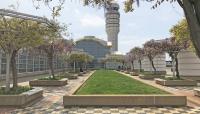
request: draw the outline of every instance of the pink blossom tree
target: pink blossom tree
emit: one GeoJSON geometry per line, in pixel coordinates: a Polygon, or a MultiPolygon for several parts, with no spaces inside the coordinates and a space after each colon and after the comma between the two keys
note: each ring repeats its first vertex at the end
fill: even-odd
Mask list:
{"type": "Polygon", "coordinates": [[[175,66],[176,76],[179,80],[180,79],[178,67],[178,59],[177,57],[181,50],[187,49],[189,47],[190,41],[187,39],[183,40],[183,38],[181,41],[176,39],[175,37],[170,37],[172,38],[167,38],[163,40],[162,41],[162,47],[163,51],[167,52],[171,58],[173,63],[175,63],[175,66]]]}
{"type": "Polygon", "coordinates": [[[137,59],[139,63],[140,69],[140,73],[142,69],[142,61],[144,54],[144,49],[139,47],[133,47],[135,48],[131,49],[130,53],[133,53],[135,55],[135,59],[137,59]]]}
{"type": "Polygon", "coordinates": [[[149,60],[154,71],[154,74],[156,74],[156,70],[153,59],[158,55],[162,53],[163,53],[163,51],[161,47],[162,47],[162,45],[161,41],[155,40],[151,39],[153,40],[147,41],[144,45],[144,51],[145,57],[146,55],[149,60]]]}

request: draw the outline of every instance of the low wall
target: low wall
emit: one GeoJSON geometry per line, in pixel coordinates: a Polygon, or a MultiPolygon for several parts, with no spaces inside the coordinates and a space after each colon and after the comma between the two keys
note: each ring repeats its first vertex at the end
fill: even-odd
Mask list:
{"type": "Polygon", "coordinates": [[[169,80],[159,79],[155,79],[155,83],[166,86],[196,86],[197,84],[197,82],[192,80],[169,80]]]}
{"type": "Polygon", "coordinates": [[[67,85],[68,81],[68,80],[69,79],[65,78],[61,80],[37,80],[29,81],[29,85],[32,86],[62,86],[67,85]]]}
{"type": "Polygon", "coordinates": [[[0,95],[0,106],[10,106],[19,107],[23,107],[30,103],[35,101],[43,97],[43,90],[40,88],[35,88],[31,90],[18,95],[0,95]]]}
{"type": "Polygon", "coordinates": [[[163,76],[159,75],[142,75],[140,76],[139,77],[139,78],[144,79],[150,80],[156,78],[161,78],[163,76]]]}
{"type": "Polygon", "coordinates": [[[63,99],[64,102],[63,103],[65,107],[74,106],[186,106],[186,96],[182,96],[166,95],[70,95],[68,96],[64,96],[63,99]]]}
{"type": "Polygon", "coordinates": [[[194,94],[195,96],[199,96],[200,98],[200,89],[199,88],[195,88],[194,90],[194,94]]]}

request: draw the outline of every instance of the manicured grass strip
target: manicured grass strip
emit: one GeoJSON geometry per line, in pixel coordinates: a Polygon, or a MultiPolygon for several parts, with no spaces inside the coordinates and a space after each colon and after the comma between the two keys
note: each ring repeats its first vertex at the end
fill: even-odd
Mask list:
{"type": "Polygon", "coordinates": [[[122,74],[109,70],[99,70],[95,72],[83,85],[76,93],[77,94],[87,95],[90,94],[169,94],[169,93],[149,85],[145,84],[130,77],[125,76],[122,74]]]}

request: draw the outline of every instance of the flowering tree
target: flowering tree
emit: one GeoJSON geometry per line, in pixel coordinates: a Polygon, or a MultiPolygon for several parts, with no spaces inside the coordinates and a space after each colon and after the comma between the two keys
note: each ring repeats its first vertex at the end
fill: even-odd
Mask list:
{"type": "Polygon", "coordinates": [[[162,45],[160,41],[158,41],[151,39],[153,40],[147,41],[144,45],[144,52],[145,56],[147,56],[149,60],[154,71],[155,74],[156,72],[156,70],[153,59],[159,54],[163,53],[163,51],[161,47],[162,47],[162,45]]]}
{"type": "Polygon", "coordinates": [[[13,88],[16,89],[17,87],[17,78],[16,61],[15,59],[17,54],[20,49],[25,48],[27,49],[38,45],[42,43],[42,39],[43,33],[42,31],[43,29],[42,25],[36,22],[32,21],[24,20],[16,18],[9,18],[1,17],[0,20],[0,28],[1,32],[0,37],[0,44],[1,48],[4,52],[6,55],[6,91],[9,91],[10,87],[10,81],[9,77],[10,73],[10,65],[11,67],[13,79],[13,88]]]}
{"type": "Polygon", "coordinates": [[[142,69],[142,61],[144,54],[144,49],[143,49],[139,47],[133,47],[135,48],[131,49],[130,53],[133,53],[134,54],[136,59],[138,60],[140,67],[140,73],[142,69]]]}
{"type": "Polygon", "coordinates": [[[164,40],[162,40],[162,43],[163,51],[167,52],[172,59],[172,62],[175,63],[176,76],[179,80],[180,79],[178,67],[178,59],[177,57],[180,51],[188,48],[190,43],[189,42],[187,39],[183,41],[182,39],[181,41],[176,39],[175,37],[172,37],[164,40]]]}
{"type": "MultiPolygon", "coordinates": [[[[134,53],[130,52],[128,54],[127,52],[127,56],[126,54],[128,62],[132,63],[131,64],[131,70],[134,71],[134,62],[136,59],[136,57],[134,53]]],[[[125,58],[125,60],[126,60],[126,59],[125,58]]]]}
{"type": "Polygon", "coordinates": [[[45,33],[45,37],[43,39],[44,44],[43,42],[43,44],[37,47],[37,49],[41,50],[46,53],[48,60],[50,71],[52,77],[55,78],[53,64],[54,55],[59,53],[60,54],[64,52],[67,53],[69,51],[71,51],[72,44],[70,40],[65,40],[67,39],[62,38],[62,36],[67,34],[67,27],[66,25],[62,25],[62,26],[58,23],[54,21],[52,23],[54,24],[46,26],[44,31],[43,32],[45,33]]]}
{"type": "Polygon", "coordinates": [[[54,56],[57,54],[67,53],[66,54],[71,51],[72,47],[72,44],[70,40],[67,40],[62,38],[58,39],[59,38],[55,39],[53,40],[55,41],[49,41],[48,39],[43,42],[46,42],[38,47],[36,47],[40,50],[41,50],[47,54],[48,62],[50,71],[52,78],[55,78],[54,70],[53,59],[54,61],[54,56]]]}

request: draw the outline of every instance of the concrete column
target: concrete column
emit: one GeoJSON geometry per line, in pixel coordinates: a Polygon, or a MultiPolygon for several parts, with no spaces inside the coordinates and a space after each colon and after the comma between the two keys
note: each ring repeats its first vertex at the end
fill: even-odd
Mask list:
{"type": "Polygon", "coordinates": [[[200,60],[196,54],[195,53],[195,52],[187,50],[180,52],[178,56],[178,58],[179,72],[180,76],[187,78],[196,80],[200,80],[200,60]]]}
{"type": "Polygon", "coordinates": [[[34,60],[32,60],[33,64],[32,63],[33,67],[32,65],[33,68],[33,71],[31,72],[34,72],[34,63],[35,57],[31,58],[34,60]]]}
{"type": "Polygon", "coordinates": [[[28,72],[27,67],[28,69],[28,53],[26,53],[26,72],[28,72]]]}
{"type": "MultiPolygon", "coordinates": [[[[165,72],[166,70],[166,69],[165,54],[161,54],[157,56],[156,56],[153,61],[154,61],[154,65],[157,71],[161,72],[165,72]]],[[[153,68],[148,58],[146,56],[142,62],[142,64],[144,71],[153,71],[153,68]]]]}
{"type": "Polygon", "coordinates": [[[18,74],[19,72],[19,59],[20,61],[19,54],[21,53],[18,53],[17,56],[17,60],[16,60],[18,64],[16,65],[18,74]]]}
{"type": "MultiPolygon", "coordinates": [[[[2,60],[2,51],[0,49],[0,76],[1,76],[1,72],[2,60]]],[[[0,77],[0,78],[1,78],[2,77],[0,77]]]]}

